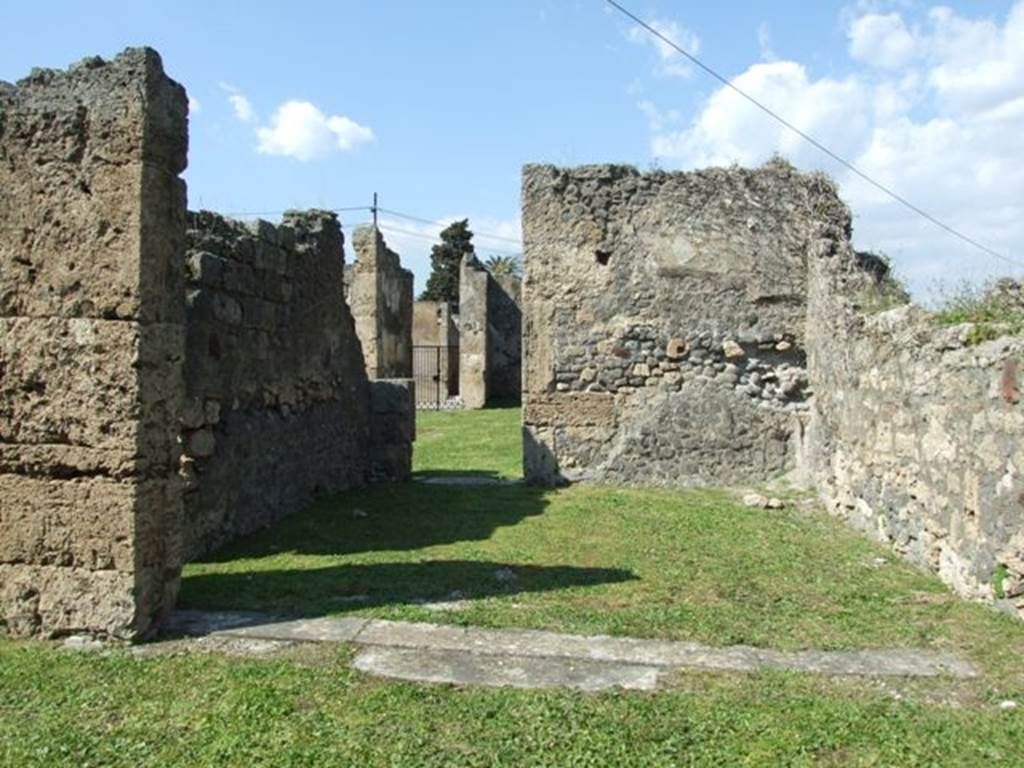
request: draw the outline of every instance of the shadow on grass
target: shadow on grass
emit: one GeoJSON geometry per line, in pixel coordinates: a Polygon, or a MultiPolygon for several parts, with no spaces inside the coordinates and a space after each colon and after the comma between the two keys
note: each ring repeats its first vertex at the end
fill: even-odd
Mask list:
{"type": "MultiPolygon", "coordinates": [[[[457,548],[446,558],[425,552],[422,560],[415,560],[415,550],[487,540],[500,528],[514,525],[545,510],[551,490],[504,483],[489,485],[431,485],[416,481],[372,487],[327,498],[265,530],[239,540],[193,564],[182,581],[180,608],[253,610],[302,616],[321,615],[384,605],[411,604],[427,600],[468,599],[628,581],[637,578],[631,571],[619,569],[524,565],[473,559],[473,548],[457,548]]],[[[500,481],[494,472],[429,472],[434,477],[470,476],[483,480],[500,481]]]]}
{"type": "Polygon", "coordinates": [[[484,406],[483,410],[501,410],[513,408],[518,409],[522,406],[521,398],[500,398],[489,400],[484,406]]]}
{"type": "MultiPolygon", "coordinates": [[[[269,528],[240,539],[197,561],[203,563],[225,563],[243,558],[257,558],[283,554],[341,556],[361,553],[414,550],[432,546],[489,539],[498,528],[515,525],[525,518],[541,514],[547,503],[548,490],[515,484],[479,485],[434,485],[414,481],[387,485],[378,485],[321,499],[303,512],[288,517],[269,528]]],[[[493,473],[452,473],[498,479],[493,473]]],[[[440,477],[448,473],[436,472],[429,474],[440,477]]]]}
{"type": "Polygon", "coordinates": [[[540,566],[473,560],[439,560],[416,562],[361,563],[300,570],[259,570],[202,574],[187,578],[180,607],[246,610],[305,617],[340,613],[385,605],[414,605],[437,601],[472,599],[622,582],[638,578],[628,570],[563,566],[540,566]]]}

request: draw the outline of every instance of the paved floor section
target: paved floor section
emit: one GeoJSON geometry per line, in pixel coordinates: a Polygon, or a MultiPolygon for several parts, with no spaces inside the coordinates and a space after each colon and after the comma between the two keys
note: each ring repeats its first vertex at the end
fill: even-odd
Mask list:
{"type": "Polygon", "coordinates": [[[977,674],[969,662],[951,654],[909,649],[881,649],[842,651],[781,651],[740,646],[715,647],[686,642],[600,636],[580,636],[533,630],[479,628],[346,617],[280,620],[258,614],[180,611],[173,616],[165,631],[169,635],[214,636],[255,641],[353,643],[361,648],[353,663],[362,671],[383,676],[420,681],[523,687],[566,687],[592,691],[615,687],[652,691],[663,673],[678,670],[745,672],[776,669],[833,675],[921,677],[944,676],[967,678],[977,674]]]}

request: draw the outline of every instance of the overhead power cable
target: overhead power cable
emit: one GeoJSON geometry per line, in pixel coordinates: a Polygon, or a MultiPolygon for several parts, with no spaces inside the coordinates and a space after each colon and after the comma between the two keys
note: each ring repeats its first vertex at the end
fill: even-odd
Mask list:
{"type": "MultiPolygon", "coordinates": [[[[436,226],[446,226],[451,223],[450,221],[432,220],[420,217],[390,209],[382,208],[377,209],[382,213],[413,221],[424,224],[436,226]]],[[[479,237],[512,243],[518,245],[522,243],[519,239],[476,230],[474,227],[473,232],[474,237],[479,237]]]]}
{"type": "Polygon", "coordinates": [[[682,55],[695,65],[800,137],[859,177],[918,215],[966,243],[991,256],[1019,267],[1024,267],[1024,263],[1009,257],[985,245],[942,221],[913,203],[890,188],[874,179],[816,139],[787,120],[760,101],[744,91],[695,56],[685,50],[664,34],[614,0],[605,0],[608,4],[652,35],[682,55]]]}
{"type": "MultiPolygon", "coordinates": [[[[384,231],[429,240],[436,242],[438,237],[427,233],[395,227],[389,224],[383,223],[379,223],[379,228],[384,231]]],[[[521,254],[494,249],[484,246],[481,250],[485,253],[489,254],[507,256],[518,256],[521,254]]]]}
{"type": "MultiPolygon", "coordinates": [[[[452,222],[441,220],[433,220],[394,210],[378,207],[377,212],[384,214],[432,226],[444,227],[452,222]]],[[[478,238],[511,243],[517,245],[522,245],[518,239],[473,229],[473,235],[478,238]]],[[[227,217],[264,216],[282,215],[286,210],[270,211],[232,212],[221,214],[227,217]]],[[[365,205],[333,208],[319,208],[336,213],[363,211],[372,212],[374,207],[365,205]]],[[[395,231],[436,240],[436,236],[425,233],[415,233],[391,227],[395,231]]]]}

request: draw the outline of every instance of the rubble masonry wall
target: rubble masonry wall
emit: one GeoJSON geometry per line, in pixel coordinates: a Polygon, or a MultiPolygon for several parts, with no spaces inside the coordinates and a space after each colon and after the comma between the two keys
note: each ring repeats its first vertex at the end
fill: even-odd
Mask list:
{"type": "Polygon", "coordinates": [[[871,288],[871,276],[860,270],[849,243],[846,228],[826,224],[812,249],[807,340],[810,380],[814,393],[804,449],[804,473],[822,495],[830,511],[907,558],[934,571],[961,596],[997,602],[1009,611],[1024,612],[1024,411],[1020,402],[1020,375],[1024,352],[1024,338],[1011,336],[976,343],[971,324],[939,328],[927,313],[911,304],[872,315],[860,311],[860,300],[871,288]]]}
{"type": "Polygon", "coordinates": [[[0,621],[12,634],[65,634],[86,629],[123,638],[145,634],[175,600],[182,558],[180,542],[181,503],[177,425],[181,406],[184,347],[184,274],[185,186],[180,177],[187,154],[187,103],[184,89],[164,75],[159,55],[150,49],[131,49],[109,62],[87,58],[65,71],[37,70],[14,86],[0,83],[0,621]]]}
{"type": "Polygon", "coordinates": [[[782,162],[755,169],[712,169],[688,173],[641,173],[631,167],[606,165],[562,169],[540,164],[525,167],[523,185],[525,268],[523,288],[524,471],[529,482],[548,483],[582,479],[667,485],[738,484],[768,479],[795,466],[799,416],[807,410],[804,334],[806,309],[806,255],[815,220],[816,178],[799,174],[782,162]]]}
{"type": "Polygon", "coordinates": [[[186,555],[190,559],[306,506],[314,497],[363,484],[369,469],[367,449],[370,434],[369,385],[353,320],[343,296],[343,237],[335,215],[326,211],[288,212],[279,227],[260,220],[247,225],[206,212],[190,215],[187,260],[189,281],[187,294],[186,403],[183,420],[186,555]]]}

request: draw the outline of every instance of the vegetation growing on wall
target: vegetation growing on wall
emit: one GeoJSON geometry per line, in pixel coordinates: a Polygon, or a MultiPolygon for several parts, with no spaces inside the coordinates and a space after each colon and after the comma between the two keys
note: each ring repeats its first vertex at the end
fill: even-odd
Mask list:
{"type": "Polygon", "coordinates": [[[964,323],[974,323],[968,338],[968,343],[974,344],[1008,335],[1018,335],[1024,332],[1024,285],[1013,279],[1006,278],[979,287],[963,282],[952,288],[944,291],[934,318],[940,325],[956,325],[964,323]]]}

